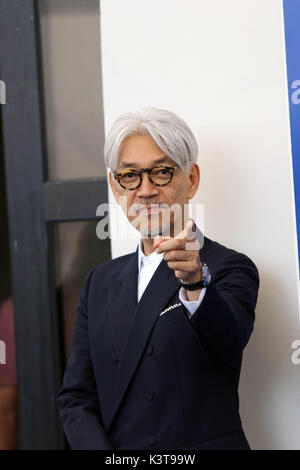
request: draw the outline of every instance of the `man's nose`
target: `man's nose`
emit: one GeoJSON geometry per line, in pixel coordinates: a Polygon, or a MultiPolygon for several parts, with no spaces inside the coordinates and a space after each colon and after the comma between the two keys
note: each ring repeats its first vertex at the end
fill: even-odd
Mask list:
{"type": "Polygon", "coordinates": [[[142,172],[142,181],[140,186],[137,190],[137,195],[140,197],[145,197],[158,194],[158,187],[152,183],[150,182],[148,174],[144,172],[143,174],[142,172]]]}

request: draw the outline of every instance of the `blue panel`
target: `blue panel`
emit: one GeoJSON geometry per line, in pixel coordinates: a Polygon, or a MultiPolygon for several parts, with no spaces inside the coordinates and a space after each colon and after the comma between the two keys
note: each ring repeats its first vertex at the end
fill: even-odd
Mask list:
{"type": "Polygon", "coordinates": [[[283,0],[285,27],[286,53],[288,79],[289,95],[289,102],[291,129],[292,150],[293,160],[293,167],[296,213],[297,229],[298,243],[299,265],[300,267],[300,256],[299,252],[300,234],[300,0],[283,0]]]}

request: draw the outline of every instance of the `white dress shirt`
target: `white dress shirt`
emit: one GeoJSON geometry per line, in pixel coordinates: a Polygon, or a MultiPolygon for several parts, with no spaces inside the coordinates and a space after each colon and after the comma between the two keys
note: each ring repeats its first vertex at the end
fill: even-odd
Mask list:
{"type": "MultiPolygon", "coordinates": [[[[157,268],[163,259],[163,253],[156,253],[156,251],[152,252],[150,255],[146,256],[142,249],[142,241],[141,238],[138,247],[138,302],[157,268]]],[[[189,317],[190,319],[200,305],[204,297],[206,291],[206,287],[202,289],[197,301],[187,301],[187,295],[186,291],[182,286],[179,291],[179,299],[188,311],[189,317]]]]}

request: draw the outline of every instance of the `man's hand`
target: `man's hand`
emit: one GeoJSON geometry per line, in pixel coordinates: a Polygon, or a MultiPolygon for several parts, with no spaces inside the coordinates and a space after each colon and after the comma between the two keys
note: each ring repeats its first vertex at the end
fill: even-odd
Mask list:
{"type": "MultiPolygon", "coordinates": [[[[187,223],[185,229],[179,234],[175,238],[158,236],[154,238],[154,243],[153,248],[159,253],[164,252],[164,259],[170,268],[174,270],[176,277],[181,279],[186,283],[194,283],[201,280],[200,267],[200,255],[199,257],[200,244],[196,237],[196,226],[191,218],[187,223]]],[[[190,291],[190,293],[194,292],[198,297],[201,290],[197,291],[190,291]]]]}

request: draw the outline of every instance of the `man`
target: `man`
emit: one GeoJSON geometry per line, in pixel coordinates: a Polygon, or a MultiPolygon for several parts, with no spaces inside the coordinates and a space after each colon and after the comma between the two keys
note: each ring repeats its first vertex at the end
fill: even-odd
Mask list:
{"type": "Polygon", "coordinates": [[[187,124],[175,114],[165,110],[151,108],[141,113],[126,113],[115,122],[107,136],[104,151],[106,164],[110,169],[109,182],[117,202],[121,204],[130,222],[140,231],[141,239],[135,252],[112,260],[92,270],[87,276],[81,295],[73,332],[72,353],[65,372],[63,385],[58,395],[58,406],[66,435],[72,449],[250,449],[243,431],[239,413],[238,387],[243,350],[252,332],[259,285],[258,270],[247,256],[207,238],[197,239],[193,221],[186,218],[189,200],[195,195],[199,184],[200,174],[197,160],[197,143],[187,124]]]}

